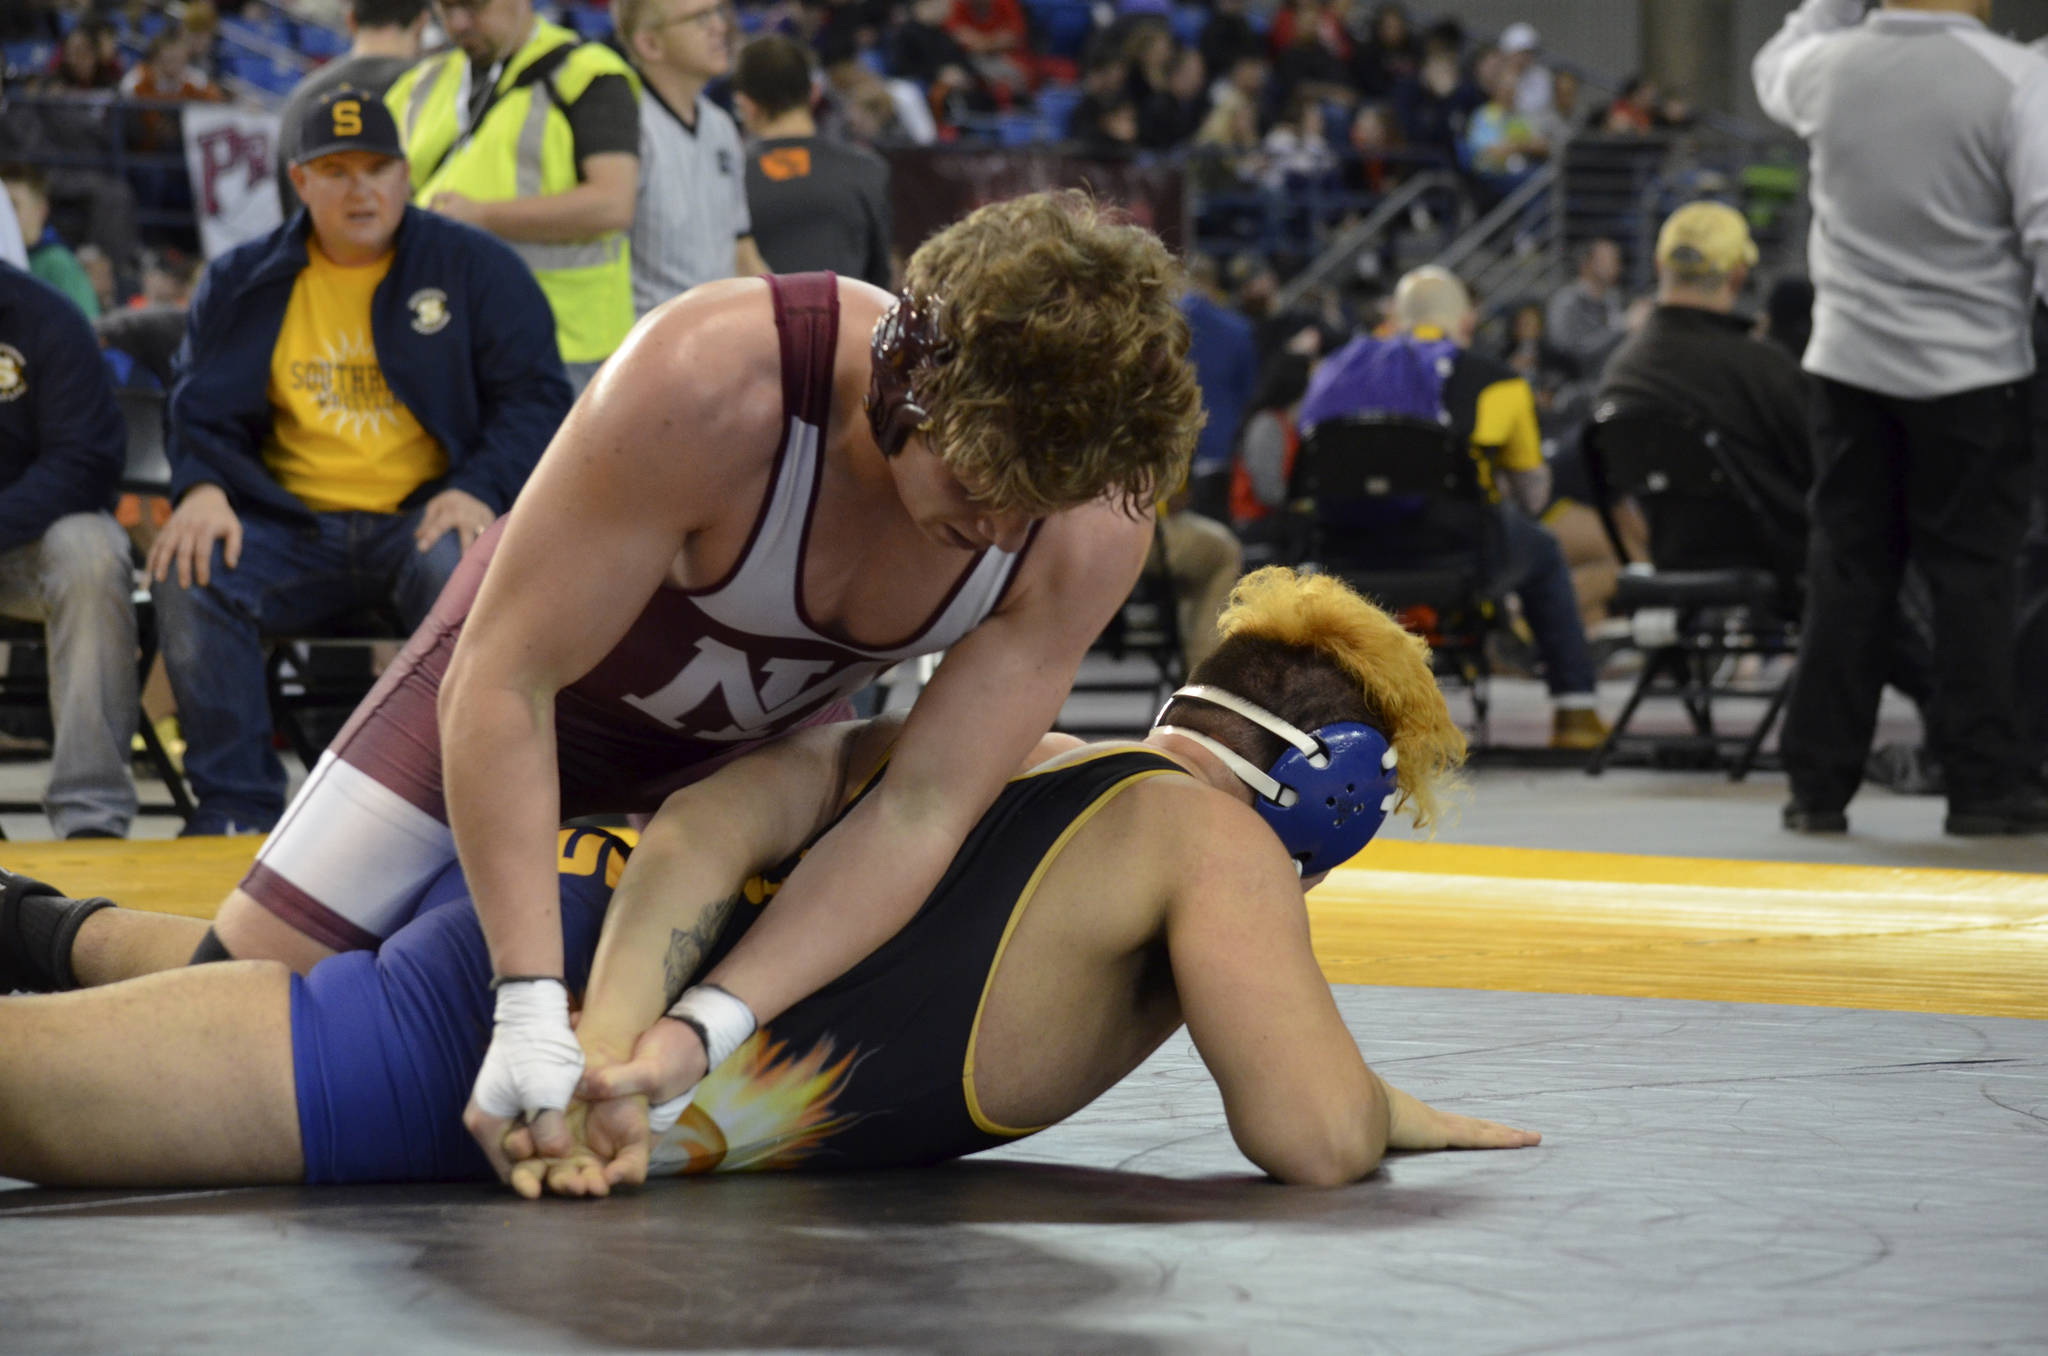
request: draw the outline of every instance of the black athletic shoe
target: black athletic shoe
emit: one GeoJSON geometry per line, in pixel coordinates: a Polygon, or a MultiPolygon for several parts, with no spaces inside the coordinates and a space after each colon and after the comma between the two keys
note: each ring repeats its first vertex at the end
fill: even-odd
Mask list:
{"type": "Polygon", "coordinates": [[[1783,827],[1790,831],[1807,834],[1841,834],[1849,831],[1846,813],[1839,809],[1824,809],[1806,806],[1794,801],[1784,806],[1781,817],[1783,827]]]}
{"type": "Polygon", "coordinates": [[[37,880],[0,869],[0,994],[22,989],[41,989],[40,977],[28,961],[28,947],[21,928],[21,901],[34,896],[63,897],[57,889],[37,880]]]}
{"type": "Polygon", "coordinates": [[[2048,796],[2036,791],[2023,791],[1990,801],[1950,805],[1944,824],[1945,833],[1958,836],[2009,836],[2048,832],[2048,796]]]}

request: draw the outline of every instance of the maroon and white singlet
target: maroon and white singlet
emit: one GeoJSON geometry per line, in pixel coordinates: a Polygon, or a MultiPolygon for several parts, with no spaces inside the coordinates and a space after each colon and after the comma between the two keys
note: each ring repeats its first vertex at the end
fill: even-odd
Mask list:
{"type": "MultiPolygon", "coordinates": [[[[825,636],[809,621],[800,596],[804,554],[818,490],[839,323],[837,282],[830,273],[768,278],[780,343],[785,429],[770,487],[736,567],[706,590],[658,589],[618,645],[588,673],[558,694],[555,713],[562,815],[653,811],[667,794],[778,734],[848,715],[845,699],[896,662],[951,647],[994,611],[1024,554],[988,549],[977,556],[924,627],[899,644],[871,650],[825,636]]],[[[428,618],[336,738],[259,853],[241,888],[304,935],[335,949],[373,948],[404,923],[421,886],[456,855],[444,805],[436,705],[439,686],[498,539],[502,522],[474,543],[428,618]]]]}

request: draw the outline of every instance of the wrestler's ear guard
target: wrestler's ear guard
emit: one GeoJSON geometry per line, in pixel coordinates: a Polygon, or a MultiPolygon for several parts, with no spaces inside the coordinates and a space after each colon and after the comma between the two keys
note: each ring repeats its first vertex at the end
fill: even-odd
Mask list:
{"type": "Polygon", "coordinates": [[[1190,739],[1214,755],[1255,793],[1254,807],[1274,830],[1304,877],[1327,871],[1348,861],[1373,838],[1398,799],[1397,755],[1381,732],[1360,722],[1335,722],[1308,733],[1275,714],[1224,689],[1191,684],[1176,691],[1166,705],[1177,699],[1200,701],[1227,709],[1278,736],[1288,744],[1269,769],[1261,769],[1218,741],[1194,731],[1162,724],[1154,727],[1190,739]]]}

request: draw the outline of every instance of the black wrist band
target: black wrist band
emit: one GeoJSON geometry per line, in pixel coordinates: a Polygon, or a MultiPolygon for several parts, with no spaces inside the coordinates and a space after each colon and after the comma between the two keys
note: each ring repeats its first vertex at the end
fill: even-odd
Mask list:
{"type": "Polygon", "coordinates": [[[489,989],[494,992],[507,984],[545,981],[559,983],[564,983],[562,976],[542,974],[513,974],[494,976],[489,983],[489,989]]]}
{"type": "Polygon", "coordinates": [[[692,1017],[669,1012],[662,1015],[664,1019],[676,1021],[692,1030],[698,1037],[708,1060],[711,1047],[708,1031],[700,1021],[692,1017]]]}

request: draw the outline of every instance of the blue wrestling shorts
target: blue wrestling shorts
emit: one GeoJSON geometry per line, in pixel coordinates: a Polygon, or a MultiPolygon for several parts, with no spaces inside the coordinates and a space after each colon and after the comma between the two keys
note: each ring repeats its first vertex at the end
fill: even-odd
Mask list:
{"type": "MultiPolygon", "coordinates": [[[[307,1184],[491,1179],[491,1166],[460,1120],[491,1036],[494,1006],[488,948],[459,867],[451,864],[428,887],[410,921],[376,950],[337,954],[291,982],[291,1021],[297,1102],[307,1184]]],[[[597,830],[566,830],[562,836],[559,880],[566,978],[572,994],[584,990],[610,896],[626,857],[622,842],[597,830]]]]}

